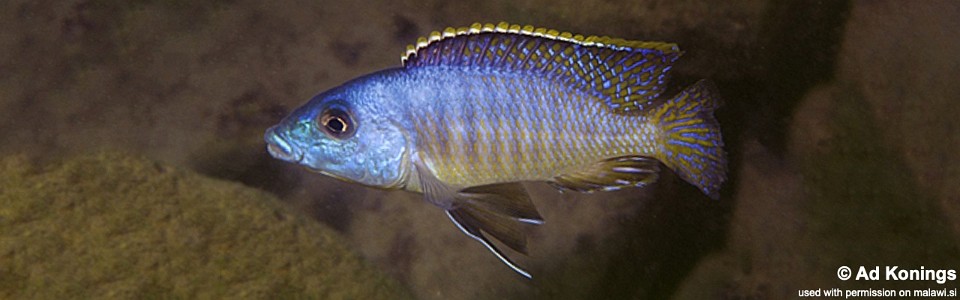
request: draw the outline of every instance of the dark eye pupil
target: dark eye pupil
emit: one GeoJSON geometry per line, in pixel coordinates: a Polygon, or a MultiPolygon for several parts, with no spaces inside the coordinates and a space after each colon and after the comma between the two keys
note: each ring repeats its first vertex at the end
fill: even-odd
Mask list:
{"type": "Polygon", "coordinates": [[[327,122],[326,127],[332,132],[337,133],[341,133],[345,131],[346,124],[340,118],[336,117],[334,117],[327,122]]]}
{"type": "Polygon", "coordinates": [[[354,126],[353,121],[350,116],[346,111],[336,108],[330,108],[323,112],[323,114],[319,117],[318,122],[325,133],[330,136],[338,139],[342,139],[351,137],[355,129],[354,126]]]}

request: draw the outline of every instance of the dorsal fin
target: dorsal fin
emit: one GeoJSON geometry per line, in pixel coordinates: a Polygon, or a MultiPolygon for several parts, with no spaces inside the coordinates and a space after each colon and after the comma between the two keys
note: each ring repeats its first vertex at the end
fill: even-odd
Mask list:
{"type": "Polygon", "coordinates": [[[568,32],[502,23],[496,25],[475,23],[469,27],[448,28],[442,32],[432,32],[428,38],[421,37],[415,45],[410,45],[402,57],[402,64],[407,68],[422,66],[463,66],[497,68],[503,70],[539,73],[593,93],[604,101],[615,111],[641,110],[651,106],[653,101],[663,92],[673,62],[679,58],[681,52],[674,43],[630,41],[617,38],[575,35],[568,32]]]}

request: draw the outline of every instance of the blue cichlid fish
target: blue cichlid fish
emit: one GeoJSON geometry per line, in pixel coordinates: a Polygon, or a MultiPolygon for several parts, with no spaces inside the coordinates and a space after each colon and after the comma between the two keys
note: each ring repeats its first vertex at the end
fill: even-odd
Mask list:
{"type": "Polygon", "coordinates": [[[608,37],[584,36],[538,28],[500,23],[445,29],[410,45],[402,58],[402,67],[387,69],[361,77],[317,95],[266,132],[265,141],[272,156],[336,178],[375,187],[423,193],[426,200],[443,209],[459,229],[488,248],[508,266],[529,279],[530,274],[515,264],[486,237],[490,235],[517,252],[526,254],[526,238],[519,225],[544,223],[520,181],[545,181],[561,189],[584,192],[605,191],[649,185],[657,180],[661,163],[714,199],[726,177],[726,160],[719,126],[712,113],[720,105],[714,85],[704,79],[670,97],[662,97],[673,64],[682,53],[673,43],[631,41],[608,37]]]}

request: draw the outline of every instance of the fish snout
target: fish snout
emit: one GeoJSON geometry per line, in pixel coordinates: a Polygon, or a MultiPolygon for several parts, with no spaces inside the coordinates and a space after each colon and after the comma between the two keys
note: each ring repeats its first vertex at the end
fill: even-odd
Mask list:
{"type": "Polygon", "coordinates": [[[264,139],[267,144],[267,149],[270,155],[277,159],[290,162],[299,162],[303,155],[298,151],[285,139],[281,135],[277,133],[277,126],[274,126],[267,130],[264,136],[264,139]]]}

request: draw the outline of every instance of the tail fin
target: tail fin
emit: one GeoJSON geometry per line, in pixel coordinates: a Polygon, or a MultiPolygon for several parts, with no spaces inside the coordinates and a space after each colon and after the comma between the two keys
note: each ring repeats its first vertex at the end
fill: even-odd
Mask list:
{"type": "Polygon", "coordinates": [[[719,187],[726,180],[727,164],[719,125],[713,114],[720,105],[720,101],[713,83],[707,80],[702,80],[682,91],[659,107],[652,115],[651,122],[659,125],[661,150],[660,159],[664,164],[672,169],[684,180],[696,186],[713,199],[719,198],[719,187]]]}

